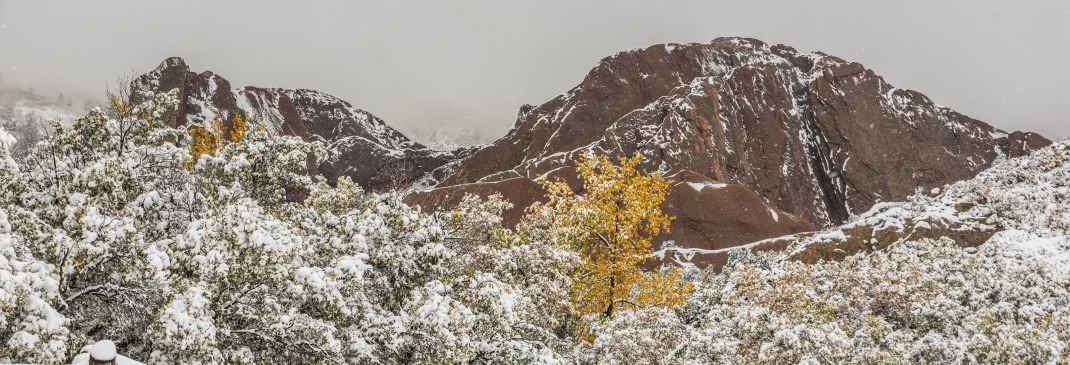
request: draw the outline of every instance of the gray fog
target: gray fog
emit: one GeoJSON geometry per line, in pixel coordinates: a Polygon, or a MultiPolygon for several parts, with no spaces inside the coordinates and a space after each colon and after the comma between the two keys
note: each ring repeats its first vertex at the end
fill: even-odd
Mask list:
{"type": "Polygon", "coordinates": [[[720,36],[743,36],[790,45],[803,52],[821,51],[865,64],[897,87],[919,90],[938,103],[1004,129],[1036,131],[1052,138],[1070,137],[1070,2],[1063,0],[1025,1],[712,1],[551,1],[529,2],[475,1],[367,2],[335,1],[30,1],[0,0],[0,71],[8,83],[98,96],[118,76],[150,71],[168,56],[182,56],[195,71],[212,70],[235,85],[316,89],[340,97],[409,133],[452,127],[474,128],[485,142],[506,133],[522,103],[539,104],[576,85],[601,58],[623,50],[661,43],[705,42],[720,36]]]}

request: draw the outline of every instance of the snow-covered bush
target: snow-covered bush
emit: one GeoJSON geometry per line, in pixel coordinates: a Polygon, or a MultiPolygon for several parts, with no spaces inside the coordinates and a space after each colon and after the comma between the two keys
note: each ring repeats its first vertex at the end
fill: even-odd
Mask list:
{"type": "MultiPolygon", "coordinates": [[[[331,186],[302,174],[310,155],[323,150],[317,145],[254,130],[240,138],[218,143],[199,156],[192,155],[194,141],[186,131],[165,127],[159,118],[174,106],[174,94],[144,94],[136,107],[114,98],[110,111],[94,110],[67,130],[58,127],[19,165],[6,150],[15,143],[3,134],[2,216],[5,287],[2,317],[10,329],[0,333],[6,360],[58,361],[70,357],[83,344],[96,339],[113,338],[130,356],[160,363],[278,362],[387,363],[527,362],[560,359],[555,351],[567,350],[571,340],[561,337],[568,313],[568,275],[561,275],[577,257],[569,251],[520,240],[520,236],[500,227],[501,202],[463,225],[429,216],[401,202],[397,194],[367,194],[346,178],[331,186]],[[285,194],[308,189],[303,204],[285,194]]],[[[471,213],[484,208],[473,201],[471,213]]]]}
{"type": "Polygon", "coordinates": [[[13,195],[22,191],[16,164],[11,157],[10,150],[15,141],[11,135],[0,128],[0,185],[3,189],[0,193],[0,224],[0,349],[5,350],[3,356],[11,356],[37,362],[64,362],[69,333],[64,316],[52,306],[60,301],[59,282],[54,272],[54,265],[34,258],[27,245],[13,228],[24,223],[25,213],[17,211],[12,212],[13,207],[7,203],[13,202],[13,195]]]}
{"type": "MultiPolygon", "coordinates": [[[[126,341],[146,325],[160,297],[157,271],[151,268],[152,258],[147,249],[144,233],[165,222],[156,220],[138,226],[139,214],[151,214],[152,207],[137,203],[140,197],[158,195],[155,188],[170,182],[159,177],[173,172],[188,154],[172,142],[179,133],[159,126],[158,110],[174,106],[174,93],[151,95],[142,105],[132,106],[115,101],[116,118],[97,108],[77,121],[69,131],[55,125],[51,133],[32,150],[12,178],[20,181],[21,186],[6,200],[9,208],[19,221],[15,228],[25,254],[48,263],[56,280],[53,307],[60,309],[70,327],[73,342],[81,342],[86,335],[111,337],[126,341]]],[[[69,355],[74,346],[68,343],[64,352],[58,353],[59,358],[69,355]]]]}
{"type": "Polygon", "coordinates": [[[823,234],[801,236],[798,246],[785,254],[736,254],[722,273],[706,273],[684,317],[695,328],[687,359],[703,363],[908,363],[923,364],[971,363],[994,364],[1021,363],[1066,363],[1070,355],[1070,239],[1067,223],[1070,142],[1064,141],[1024,158],[1002,161],[973,180],[956,183],[939,196],[918,195],[903,203],[881,204],[852,222],[823,234]],[[830,236],[842,240],[861,239],[872,242],[891,237],[892,244],[881,250],[849,256],[841,261],[820,261],[812,265],[784,259],[806,251],[810,244],[823,245],[830,236]],[[953,227],[942,235],[918,234],[920,222],[953,227]],[[976,248],[962,239],[974,231],[988,231],[986,241],[976,248]],[[866,225],[882,229],[858,230],[866,225]],[[869,235],[882,230],[893,234],[869,235]]]}
{"type": "Polygon", "coordinates": [[[954,184],[937,196],[917,195],[906,202],[881,204],[849,224],[824,233],[796,237],[797,244],[785,253],[734,252],[723,272],[702,271],[691,279],[695,289],[682,309],[661,306],[619,311],[584,328],[589,336],[578,338],[579,313],[573,300],[583,260],[547,209],[532,209],[516,227],[505,228],[501,213],[511,206],[499,196],[465,198],[455,211],[430,215],[404,203],[398,193],[368,193],[345,177],[331,184],[302,173],[321,146],[251,128],[195,157],[189,130],[169,128],[159,119],[174,107],[174,93],[142,95],[137,106],[115,99],[109,111],[94,110],[67,129],[55,127],[20,163],[11,158],[12,136],[0,129],[0,362],[66,363],[86,344],[109,338],[129,357],[150,363],[515,364],[974,364],[1068,364],[1070,345],[1070,142],[1064,141],[1020,159],[1002,161],[972,180],[954,184]],[[800,259],[797,253],[818,247],[825,250],[853,240],[870,244],[838,260],[800,259]]]}
{"type": "MultiPolygon", "coordinates": [[[[558,356],[570,353],[574,341],[572,337],[573,315],[570,292],[572,274],[580,263],[580,256],[564,243],[555,241],[549,230],[548,217],[537,212],[530,214],[513,230],[502,228],[501,213],[512,206],[499,195],[492,195],[485,199],[470,195],[465,197],[457,209],[445,216],[446,244],[456,255],[450,262],[450,271],[457,273],[482,273],[498,282],[496,290],[508,290],[508,295],[494,295],[508,302],[511,314],[497,316],[496,325],[483,327],[476,357],[485,363],[535,363],[563,361],[558,356]]],[[[488,299],[495,297],[483,294],[488,299]]]]}
{"type": "Polygon", "coordinates": [[[548,345],[516,335],[519,328],[538,333],[523,312],[538,306],[495,272],[454,265],[459,246],[448,244],[443,222],[401,202],[400,195],[366,193],[346,178],[330,186],[303,173],[310,156],[323,150],[319,145],[255,129],[195,157],[188,132],[167,127],[158,119],[174,106],[174,93],[142,95],[143,104],[133,106],[115,98],[109,111],[94,110],[66,130],[56,126],[20,165],[10,158],[11,137],[1,132],[0,216],[0,322],[0,358],[11,361],[64,362],[83,345],[98,339],[112,339],[131,357],[154,363],[444,363],[543,360],[556,358],[548,345]]]}
{"type": "Polygon", "coordinates": [[[617,315],[605,321],[594,324],[592,330],[597,336],[592,343],[580,342],[578,350],[582,356],[581,361],[585,363],[598,364],[672,364],[680,362],[679,353],[690,345],[692,328],[683,322],[680,316],[668,308],[660,307],[650,307],[631,311],[622,311],[617,315]]]}
{"type": "Polygon", "coordinates": [[[958,248],[951,240],[923,240],[895,246],[886,251],[852,256],[841,262],[824,262],[810,266],[787,261],[768,269],[751,264],[728,267],[726,271],[705,281],[688,317],[696,330],[696,347],[689,351],[709,363],[966,363],[1056,362],[1067,357],[1070,323],[1070,279],[1067,272],[1033,255],[1024,255],[1019,249],[996,241],[975,251],[958,248]]]}

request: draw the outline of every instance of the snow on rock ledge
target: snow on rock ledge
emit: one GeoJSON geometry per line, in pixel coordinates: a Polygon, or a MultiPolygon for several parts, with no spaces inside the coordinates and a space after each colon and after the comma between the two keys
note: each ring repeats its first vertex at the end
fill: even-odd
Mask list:
{"type": "Polygon", "coordinates": [[[1063,140],[1024,157],[1001,160],[975,178],[950,185],[939,195],[929,196],[919,192],[905,202],[876,204],[872,209],[840,227],[820,233],[796,235],[789,251],[790,259],[810,263],[825,260],[839,260],[856,253],[883,249],[892,245],[912,240],[949,238],[961,247],[974,247],[984,244],[996,244],[1017,252],[1030,253],[1046,258],[1052,264],[1066,270],[1070,265],[1070,140],[1063,140]]]}

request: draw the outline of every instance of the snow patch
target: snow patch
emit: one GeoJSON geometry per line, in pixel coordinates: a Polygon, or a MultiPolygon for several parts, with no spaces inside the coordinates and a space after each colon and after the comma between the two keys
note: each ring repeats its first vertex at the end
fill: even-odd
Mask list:
{"type": "Polygon", "coordinates": [[[701,183],[689,182],[688,185],[693,189],[698,192],[703,192],[701,191],[707,188],[715,189],[719,189],[724,188],[728,186],[727,184],[719,183],[701,183]]]}

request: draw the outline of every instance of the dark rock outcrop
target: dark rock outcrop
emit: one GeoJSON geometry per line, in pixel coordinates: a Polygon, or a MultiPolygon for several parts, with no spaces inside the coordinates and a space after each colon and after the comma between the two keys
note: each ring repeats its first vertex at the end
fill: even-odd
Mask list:
{"type": "MultiPolygon", "coordinates": [[[[585,150],[619,156],[642,151],[646,168],[673,176],[674,187],[665,205],[679,216],[670,236],[679,246],[713,249],[841,223],[881,201],[898,201],[921,189],[927,190],[972,177],[1002,156],[1015,157],[1051,143],[1035,133],[1005,132],[936,104],[918,92],[896,88],[862,65],[820,53],[802,54],[784,45],[771,46],[755,39],[719,38],[709,43],[660,45],[621,53],[602,60],[577,87],[539,106],[523,108],[511,133],[464,160],[438,187],[459,194],[473,184],[480,186],[518,179],[531,179],[569,164],[585,150]],[[726,192],[693,194],[677,188],[699,178],[727,186],[726,192]],[[771,211],[786,218],[786,222],[761,221],[771,211]]],[[[410,200],[421,203],[420,195],[410,200]]]]}
{"type": "Polygon", "coordinates": [[[236,113],[246,113],[270,130],[326,143],[330,152],[316,165],[329,180],[345,175],[370,188],[399,188],[418,182],[435,188],[409,194],[405,200],[429,210],[450,209],[466,194],[488,195],[500,192],[516,206],[506,213],[506,223],[517,223],[526,207],[544,197],[538,179],[559,177],[575,180],[572,163],[584,151],[619,156],[643,153],[645,169],[662,172],[671,179],[670,192],[662,208],[677,218],[659,243],[672,240],[678,249],[702,250],[705,264],[717,264],[728,256],[722,250],[745,244],[764,249],[780,249],[785,243],[768,239],[837,225],[883,201],[901,201],[911,194],[973,177],[1000,157],[1018,157],[1052,142],[1039,135],[1025,132],[1005,132],[936,104],[918,92],[896,88],[862,65],[821,53],[802,54],[790,47],[742,38],[719,38],[709,43],[660,45],[627,51],[601,60],[576,87],[539,106],[521,106],[514,129],[493,144],[448,152],[430,150],[404,136],[373,116],[331,96],[308,90],[245,88],[233,90],[227,81],[209,72],[193,74],[181,59],[170,58],[154,71],[135,80],[134,88],[179,89],[181,105],[171,120],[175,126],[202,122],[218,115],[228,120],[236,113]]]}
{"type": "Polygon", "coordinates": [[[211,72],[193,73],[182,59],[176,57],[167,59],[154,70],[133,80],[132,87],[135,97],[141,89],[164,91],[178,89],[179,104],[175,113],[167,117],[172,128],[201,123],[219,117],[228,123],[238,113],[252,117],[255,124],[277,133],[296,136],[308,141],[322,141],[327,148],[327,154],[315,164],[319,173],[333,183],[338,177],[348,176],[366,188],[386,189],[406,186],[426,179],[434,183],[434,171],[457,159],[465,150],[448,152],[432,150],[408,138],[373,115],[335,97],[312,90],[247,87],[235,90],[227,80],[211,72]]]}

